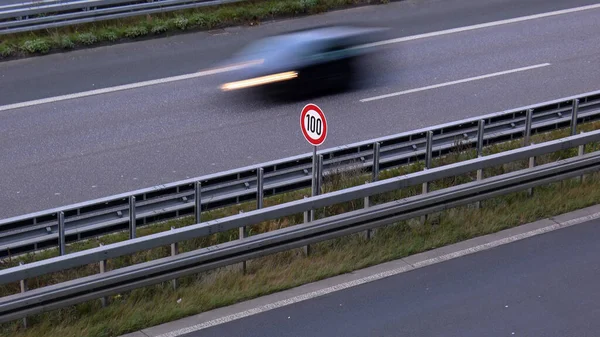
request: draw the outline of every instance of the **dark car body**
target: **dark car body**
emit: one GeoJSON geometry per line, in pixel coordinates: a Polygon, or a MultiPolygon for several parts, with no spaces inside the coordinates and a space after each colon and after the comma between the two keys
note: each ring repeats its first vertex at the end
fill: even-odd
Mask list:
{"type": "Polygon", "coordinates": [[[290,32],[281,35],[264,38],[251,44],[232,57],[226,64],[239,67],[235,70],[230,72],[227,77],[227,82],[220,87],[224,91],[259,88],[269,94],[280,95],[313,92],[317,91],[343,89],[352,84],[357,68],[356,60],[374,50],[368,44],[377,40],[378,35],[383,29],[346,26],[329,26],[290,32]]]}

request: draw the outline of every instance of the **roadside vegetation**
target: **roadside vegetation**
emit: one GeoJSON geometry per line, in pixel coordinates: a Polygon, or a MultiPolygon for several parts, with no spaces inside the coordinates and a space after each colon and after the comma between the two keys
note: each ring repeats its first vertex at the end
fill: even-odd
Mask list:
{"type": "MultiPolygon", "coordinates": [[[[600,174],[586,175],[583,183],[576,178],[535,188],[532,197],[525,191],[483,201],[481,208],[465,206],[429,215],[424,224],[418,218],[400,222],[378,229],[369,241],[361,233],[312,245],[310,255],[305,256],[300,248],[248,261],[245,275],[236,265],[179,279],[178,288],[174,291],[170,282],[124,293],[110,298],[108,306],[102,308],[100,301],[96,300],[68,308],[28,317],[29,328],[24,329],[20,321],[0,325],[0,335],[19,337],[74,337],[85,336],[96,337],[117,336],[213,309],[414,254],[593,205],[600,202],[600,174]]],[[[28,280],[28,285],[31,289],[97,273],[100,269],[94,264],[28,280]]],[[[171,255],[170,247],[166,246],[107,261],[107,271],[171,255]]],[[[369,180],[369,174],[358,170],[329,176],[324,181],[324,192],[355,186],[369,180]]],[[[203,238],[192,239],[179,243],[179,251],[183,252],[237,239],[239,231],[233,230],[203,238]]],[[[303,222],[303,214],[249,226],[249,235],[275,230],[303,222]]],[[[127,233],[119,233],[69,245],[68,253],[127,239],[127,233]]],[[[444,157],[433,160],[435,166],[476,158],[475,150],[457,144],[455,151],[444,157]]],[[[193,223],[193,218],[186,218],[138,229],[138,237],[193,223]]],[[[421,193],[421,185],[380,195],[370,200],[372,205],[421,193]]],[[[254,209],[253,202],[204,213],[203,219],[214,219],[254,209]]],[[[37,254],[31,254],[3,261],[2,268],[56,256],[58,250],[50,250],[37,254]]],[[[432,182],[430,189],[434,190],[476,180],[476,172],[468,174],[432,182]]],[[[319,210],[318,218],[362,208],[362,199],[319,210]]],[[[526,168],[529,161],[523,160],[484,170],[484,178],[526,168]]],[[[522,139],[484,147],[484,156],[522,147],[522,139]]],[[[381,172],[380,178],[384,179],[422,170],[423,162],[381,172]]],[[[577,148],[549,154],[535,159],[539,165],[578,155],[577,148]]],[[[310,191],[304,190],[265,199],[265,207],[301,198],[310,191]]],[[[535,135],[531,138],[535,144],[567,136],[570,130],[566,129],[535,135]]],[[[0,285],[0,296],[19,293],[19,284],[0,285]]],[[[582,132],[600,128],[600,122],[579,125],[582,132]]],[[[585,149],[586,153],[600,149],[600,144],[588,144],[585,149]]]]}
{"type": "Polygon", "coordinates": [[[171,35],[183,32],[201,31],[240,25],[258,25],[264,21],[316,14],[336,9],[373,4],[387,3],[389,0],[252,0],[244,2],[141,16],[37,31],[0,36],[0,60],[5,59],[38,55],[108,44],[112,44],[146,38],[171,35]]]}

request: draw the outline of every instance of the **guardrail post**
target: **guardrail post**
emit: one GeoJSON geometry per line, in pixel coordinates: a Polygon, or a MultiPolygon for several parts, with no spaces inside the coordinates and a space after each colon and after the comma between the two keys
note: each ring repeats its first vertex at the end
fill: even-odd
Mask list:
{"type": "MultiPolygon", "coordinates": [[[[426,144],[425,161],[425,169],[423,170],[427,170],[431,168],[432,164],[432,151],[433,135],[433,131],[428,131],[427,134],[426,144]]],[[[429,182],[424,182],[422,186],[422,194],[425,194],[429,192],[429,182]]],[[[424,223],[427,219],[427,215],[423,215],[422,217],[421,215],[421,222],[424,223]]]]}
{"type": "Polygon", "coordinates": [[[195,183],[195,220],[197,224],[202,222],[201,221],[201,181],[200,183],[199,181],[195,183]]]}
{"type": "Polygon", "coordinates": [[[259,168],[257,172],[257,198],[256,196],[257,202],[257,209],[261,209],[263,208],[264,188],[264,170],[263,168],[259,168]]]}
{"type": "MultiPolygon", "coordinates": [[[[177,255],[179,251],[178,246],[178,242],[176,242],[171,244],[171,256],[173,256],[177,255]]],[[[171,282],[172,284],[173,290],[176,290],[178,285],[178,283],[177,279],[173,279],[171,282]]],[[[170,230],[174,230],[176,228],[172,226],[170,230]]]]}
{"type": "MultiPolygon", "coordinates": [[[[368,241],[369,240],[372,238],[373,230],[371,229],[367,229],[365,232],[365,237],[368,241]]],[[[364,207],[365,209],[370,207],[370,200],[369,196],[365,196],[367,197],[364,197],[364,207]]],[[[368,181],[365,181],[365,185],[368,184],[368,181]]]]}
{"type": "MultiPolygon", "coordinates": [[[[484,134],[485,130],[485,120],[480,120],[479,123],[478,127],[477,142],[477,156],[478,158],[482,157],[483,153],[484,134]]],[[[482,180],[483,176],[483,171],[484,170],[481,169],[477,170],[477,181],[478,181],[482,180]]],[[[475,205],[478,210],[481,206],[481,201],[477,201],[475,205]]]]}
{"type": "MultiPolygon", "coordinates": [[[[530,157],[529,160],[529,168],[531,168],[535,167],[535,157],[530,157]]],[[[529,188],[528,191],[528,195],[529,197],[533,196],[533,192],[534,192],[533,188],[529,188]]],[[[533,143],[531,143],[531,145],[536,145],[533,143]]]]}
{"type": "MultiPolygon", "coordinates": [[[[105,273],[106,265],[107,260],[101,260],[100,262],[99,260],[99,265],[100,273],[105,273]]],[[[108,299],[107,297],[103,297],[100,299],[101,301],[102,308],[107,306],[108,299]]],[[[104,245],[101,243],[98,245],[101,247],[104,245]]]]}
{"type": "Polygon", "coordinates": [[[577,127],[577,123],[579,104],[579,99],[575,99],[573,100],[572,111],[571,130],[571,136],[576,135],[577,127]]]}
{"type": "MultiPolygon", "coordinates": [[[[305,223],[308,223],[309,221],[309,211],[304,211],[303,216],[304,214],[304,218],[303,222],[305,223]]],[[[303,199],[306,199],[307,197],[308,196],[303,196],[303,199]]]]}
{"type": "MultiPolygon", "coordinates": [[[[578,148],[578,156],[583,156],[585,152],[585,145],[580,145],[578,148]]],[[[584,175],[582,174],[578,179],[579,182],[582,183],[584,182],[584,175]]],[[[581,131],[580,130],[580,134],[582,134],[585,132],[581,131]]]]}
{"type": "Polygon", "coordinates": [[[58,222],[59,242],[59,248],[60,256],[66,255],[65,254],[65,225],[64,212],[60,211],[58,215],[58,222]]]}
{"type": "MultiPolygon", "coordinates": [[[[304,223],[305,224],[309,222],[309,211],[304,211],[303,215],[303,219],[304,223]]],[[[307,245],[303,247],[303,251],[305,255],[305,256],[309,256],[310,252],[310,247],[311,246],[307,245]]],[[[308,197],[306,196],[302,197],[305,199],[308,197]]]]}
{"type": "Polygon", "coordinates": [[[379,171],[380,151],[380,145],[379,141],[374,143],[373,152],[373,162],[372,177],[372,181],[377,181],[379,178],[379,171]]]}
{"type": "Polygon", "coordinates": [[[135,196],[130,196],[129,203],[129,238],[132,239],[136,237],[136,211],[135,206],[136,200],[135,196]]]}
{"type": "Polygon", "coordinates": [[[318,157],[318,163],[317,170],[318,174],[317,179],[317,195],[321,194],[322,193],[323,173],[324,157],[321,153],[318,157]]]}
{"type": "MultiPolygon", "coordinates": [[[[322,185],[323,165],[323,155],[318,155],[316,158],[316,165],[313,166],[314,171],[313,182],[313,187],[312,196],[320,195],[322,185]]],[[[316,217],[316,209],[311,209],[310,214],[310,221],[314,221],[316,217]]],[[[316,149],[315,152],[316,155],[316,149]]]]}
{"type": "Polygon", "coordinates": [[[526,146],[530,145],[530,140],[532,124],[532,119],[533,109],[528,109],[526,113],[526,119],[524,135],[524,146],[526,146]]]}
{"type": "MultiPolygon", "coordinates": [[[[21,293],[25,293],[28,289],[27,282],[26,280],[20,280],[20,287],[21,293]]],[[[27,317],[24,317],[22,320],[24,328],[27,329],[28,326],[27,321],[27,317]]],[[[21,260],[19,263],[20,267],[21,266],[24,264],[21,260]]]]}
{"type": "MultiPolygon", "coordinates": [[[[239,228],[239,238],[240,240],[247,237],[247,231],[246,226],[243,226],[239,228]]],[[[243,274],[246,274],[247,266],[247,262],[245,261],[243,261],[241,266],[243,274]]],[[[240,209],[239,214],[243,214],[243,210],[241,210],[240,209]]]]}
{"type": "Polygon", "coordinates": [[[426,144],[426,154],[425,163],[426,169],[430,169],[432,165],[432,151],[433,135],[433,131],[428,131],[427,135],[426,144]]]}

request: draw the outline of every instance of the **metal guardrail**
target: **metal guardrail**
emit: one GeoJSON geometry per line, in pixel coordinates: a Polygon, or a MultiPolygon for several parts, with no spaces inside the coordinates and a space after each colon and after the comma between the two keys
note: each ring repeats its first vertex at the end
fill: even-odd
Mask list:
{"type": "MultiPolygon", "coordinates": [[[[196,222],[201,222],[200,212],[255,199],[260,189],[266,197],[311,186],[312,164],[312,153],[306,154],[214,174],[194,178],[20,216],[0,220],[0,258],[60,245],[59,218],[61,211],[64,215],[65,244],[104,234],[128,230],[133,222],[136,227],[189,215],[196,215],[196,222]],[[258,188],[258,174],[263,171],[262,188],[258,188]],[[196,198],[196,191],[200,192],[200,198],[196,198]]],[[[341,170],[354,168],[359,165],[377,177],[380,171],[425,159],[427,146],[427,132],[433,132],[431,157],[439,157],[453,150],[458,139],[465,145],[483,146],[518,138],[531,134],[569,126],[573,128],[578,123],[600,119],[600,90],[589,93],[506,111],[343,146],[317,152],[323,159],[323,167],[318,169],[325,175],[341,170]],[[481,124],[484,129],[480,145],[478,131],[481,124]],[[528,111],[532,120],[528,131],[527,125],[528,111]]]]}
{"type": "Polygon", "coordinates": [[[579,147],[579,155],[551,163],[491,177],[394,201],[344,213],[289,227],[252,236],[205,248],[43,287],[0,298],[0,322],[5,322],[95,299],[102,298],[138,288],[171,280],[184,276],[315,243],[387,225],[439,211],[473,203],[494,197],[600,171],[600,150],[583,155],[582,148],[587,144],[600,141],[600,129],[591,132],[434,168],[402,176],[376,181],[363,185],[211,221],[96,248],[15,267],[0,271],[0,284],[24,281],[35,277],[171,244],[216,233],[243,227],[353,200],[360,199],[438,180],[555,152],[579,147]]]}
{"type": "Polygon", "coordinates": [[[131,17],[200,7],[211,6],[240,2],[246,0],[75,0],[73,1],[50,1],[35,5],[35,3],[26,3],[14,5],[8,5],[0,7],[0,35],[5,34],[18,33],[65,26],[131,17]]]}

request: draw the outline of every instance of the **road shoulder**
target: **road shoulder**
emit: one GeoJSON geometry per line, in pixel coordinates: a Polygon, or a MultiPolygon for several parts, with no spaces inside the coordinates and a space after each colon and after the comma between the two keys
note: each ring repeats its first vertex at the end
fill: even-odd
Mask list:
{"type": "Polygon", "coordinates": [[[239,303],[142,330],[122,337],[173,337],[178,336],[260,313],[356,286],[424,267],[482,251],[546,233],[584,223],[600,218],[600,204],[505,230],[499,232],[482,236],[374,266],[297,287],[239,303]]]}

